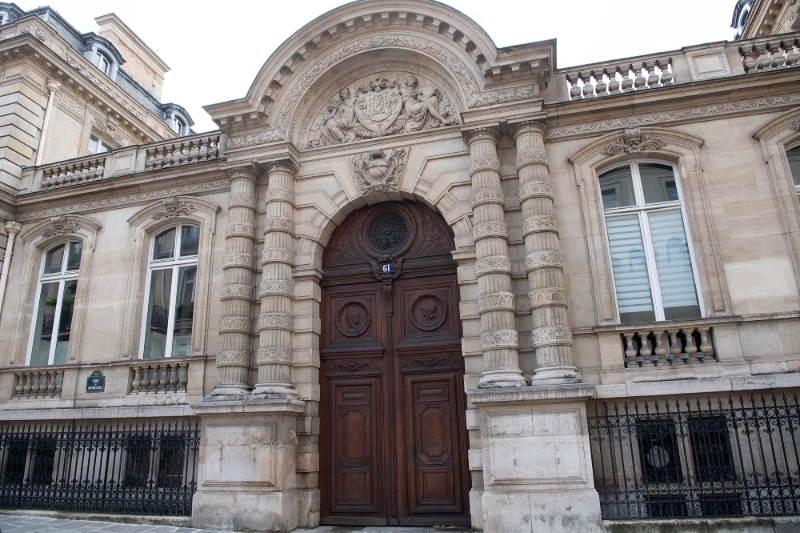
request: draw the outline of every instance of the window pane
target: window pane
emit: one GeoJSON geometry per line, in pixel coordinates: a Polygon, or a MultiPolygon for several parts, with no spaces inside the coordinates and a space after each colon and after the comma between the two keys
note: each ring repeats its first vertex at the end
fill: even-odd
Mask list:
{"type": "Polygon", "coordinates": [[[655,317],[650,290],[650,286],[638,215],[630,215],[611,217],[606,218],[613,271],[616,288],[621,323],[654,321],[655,317]]]}
{"type": "Polygon", "coordinates": [[[58,294],[59,283],[42,283],[36,318],[33,343],[30,361],[30,366],[43,366],[48,364],[49,360],[49,354],[52,338],[58,294]]]}
{"type": "Polygon", "coordinates": [[[639,171],[641,179],[644,197],[646,204],[670,201],[678,201],[678,196],[674,172],[671,166],[656,164],[639,164],[639,171]]]}
{"type": "Polygon", "coordinates": [[[182,226],[181,231],[181,247],[180,254],[182,257],[198,255],[200,230],[199,226],[182,226]]]}
{"type": "Polygon", "coordinates": [[[680,209],[647,213],[648,217],[663,305],[666,320],[697,318],[701,316],[693,275],[692,265],[680,209]]]}
{"type": "Polygon", "coordinates": [[[65,248],[65,244],[61,244],[51,249],[46,253],[45,258],[43,273],[46,274],[60,273],[62,268],[65,248]]]}
{"type": "Polygon", "coordinates": [[[67,266],[66,271],[75,271],[79,270],[82,252],[82,242],[71,242],[69,245],[69,250],[68,255],[67,266]]]}
{"type": "Polygon", "coordinates": [[[54,358],[54,364],[66,364],[68,346],[69,342],[75,297],[77,286],[77,280],[69,280],[64,283],[64,291],[62,300],[56,347],[54,358]]]}
{"type": "Polygon", "coordinates": [[[144,433],[137,436],[129,437],[127,443],[127,451],[125,471],[124,486],[129,487],[138,487],[142,488],[146,487],[149,479],[150,467],[150,457],[151,449],[153,446],[151,434],[144,433]]]}
{"type": "Polygon", "coordinates": [[[148,302],[143,359],[165,358],[168,321],[168,314],[170,307],[170,297],[172,278],[172,269],[156,270],[151,273],[151,282],[148,302]]]}
{"type": "Polygon", "coordinates": [[[156,236],[154,244],[153,259],[156,260],[173,258],[175,246],[176,230],[175,228],[171,228],[156,236]]]}
{"type": "Polygon", "coordinates": [[[787,151],[787,156],[789,163],[791,172],[794,182],[796,186],[800,186],[800,146],[791,149],[787,151]]]}
{"type": "Polygon", "coordinates": [[[606,172],[599,178],[604,210],[605,209],[635,205],[636,204],[630,167],[626,166],[606,172]]]}
{"type": "Polygon", "coordinates": [[[196,265],[179,269],[175,308],[175,318],[173,334],[172,353],[172,357],[183,356],[187,356],[191,354],[191,340],[195,290],[196,270],[196,265]]]}

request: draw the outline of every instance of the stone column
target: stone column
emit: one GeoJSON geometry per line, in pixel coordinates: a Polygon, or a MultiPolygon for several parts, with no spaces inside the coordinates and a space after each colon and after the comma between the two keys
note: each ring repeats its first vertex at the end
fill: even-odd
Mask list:
{"type": "Polygon", "coordinates": [[[549,182],[548,157],[544,147],[544,126],[543,122],[529,121],[511,125],[517,149],[516,164],[520,186],[519,195],[523,219],[523,235],[526,252],[525,264],[530,288],[529,297],[534,326],[532,337],[536,360],[536,369],[531,384],[580,382],[572,356],[572,335],[567,319],[567,299],[563,279],[563,265],[560,250],[552,187],[549,182]]]}
{"type": "Polygon", "coordinates": [[[217,354],[218,382],[212,396],[240,395],[250,393],[251,348],[252,336],[252,312],[254,285],[255,218],[257,169],[252,166],[243,166],[227,170],[231,183],[231,192],[228,202],[228,222],[225,233],[226,243],[226,252],[223,262],[223,285],[221,293],[222,313],[219,329],[222,350],[217,354]]]}
{"type": "Polygon", "coordinates": [[[518,336],[515,319],[515,308],[512,290],[511,263],[508,253],[508,231],[504,219],[504,197],[500,184],[500,162],[497,156],[497,143],[500,131],[495,128],[478,128],[464,132],[471,156],[469,171],[472,182],[472,205],[474,216],[474,238],[477,258],[475,266],[479,289],[479,311],[481,318],[481,346],[484,358],[485,369],[479,381],[479,388],[510,387],[525,386],[525,380],[519,367],[518,336]]]}
{"type": "Polygon", "coordinates": [[[261,299],[261,312],[258,318],[259,348],[257,353],[258,381],[252,394],[267,395],[279,394],[291,398],[297,398],[297,391],[291,380],[293,319],[292,308],[294,289],[292,274],[294,239],[294,181],[298,166],[292,161],[287,159],[268,163],[268,189],[266,195],[266,217],[264,229],[265,241],[262,259],[263,279],[259,291],[261,299]]]}

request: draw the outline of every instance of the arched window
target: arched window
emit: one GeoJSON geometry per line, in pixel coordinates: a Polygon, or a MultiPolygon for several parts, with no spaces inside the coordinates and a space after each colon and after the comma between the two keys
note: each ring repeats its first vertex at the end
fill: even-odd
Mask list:
{"type": "Polygon", "coordinates": [[[185,124],[180,118],[176,117],[173,120],[173,130],[180,136],[184,135],[185,133],[186,128],[185,124]]]}
{"type": "Polygon", "coordinates": [[[113,63],[109,57],[105,54],[98,51],[96,55],[96,65],[105,75],[110,77],[112,72],[113,63]]]}
{"type": "Polygon", "coordinates": [[[45,252],[35,304],[35,320],[32,325],[29,360],[30,366],[40,366],[66,363],[68,349],[83,245],[82,241],[68,241],[57,244],[45,252]]]}
{"type": "Polygon", "coordinates": [[[191,348],[199,242],[200,238],[200,225],[181,224],[162,230],[152,239],[146,293],[148,297],[144,313],[141,355],[142,359],[153,359],[167,357],[187,356],[191,354],[191,348]]]}
{"type": "Polygon", "coordinates": [[[633,162],[603,173],[600,177],[600,192],[603,205],[620,321],[626,323],[689,319],[702,317],[695,277],[691,247],[687,235],[677,173],[671,165],[647,162],[633,162]]]}
{"type": "Polygon", "coordinates": [[[799,196],[800,194],[800,146],[797,146],[786,151],[787,157],[796,191],[799,196]]]}

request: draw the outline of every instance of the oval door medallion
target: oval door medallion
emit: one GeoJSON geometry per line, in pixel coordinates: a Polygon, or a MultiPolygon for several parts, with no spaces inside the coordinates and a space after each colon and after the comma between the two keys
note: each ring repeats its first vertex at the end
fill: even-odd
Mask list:
{"type": "Polygon", "coordinates": [[[344,335],[348,337],[356,337],[364,333],[370,325],[370,315],[365,305],[357,301],[352,301],[344,304],[341,308],[337,316],[336,323],[337,329],[344,335]]]}
{"type": "Polygon", "coordinates": [[[415,327],[423,331],[432,331],[437,329],[444,323],[447,313],[446,306],[442,299],[433,294],[425,294],[416,298],[411,307],[411,320],[415,327]]]}

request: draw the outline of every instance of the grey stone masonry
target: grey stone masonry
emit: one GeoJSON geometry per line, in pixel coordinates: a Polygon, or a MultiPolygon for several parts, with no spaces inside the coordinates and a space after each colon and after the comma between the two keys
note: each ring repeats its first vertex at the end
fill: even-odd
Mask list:
{"type": "Polygon", "coordinates": [[[508,252],[508,231],[504,215],[504,197],[500,184],[500,161],[497,155],[498,128],[490,127],[469,130],[463,133],[471,155],[469,170],[472,183],[471,199],[474,216],[473,234],[476,250],[475,270],[479,289],[479,311],[481,319],[481,348],[484,356],[485,368],[478,383],[480,388],[525,386],[525,381],[519,366],[519,335],[516,327],[514,297],[512,292],[511,263],[508,252]]]}
{"type": "Polygon", "coordinates": [[[519,195],[523,219],[523,235],[526,253],[525,266],[529,282],[529,304],[533,319],[532,344],[535,350],[536,368],[531,383],[538,384],[545,382],[575,382],[580,380],[572,356],[572,335],[567,319],[567,297],[563,276],[563,264],[560,249],[552,186],[549,182],[549,161],[544,145],[545,126],[543,122],[529,121],[515,124],[511,127],[517,150],[516,163],[520,186],[519,195]]]}

